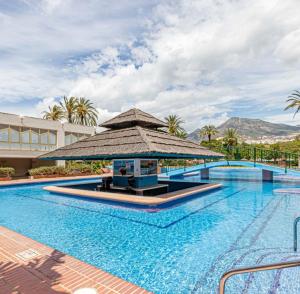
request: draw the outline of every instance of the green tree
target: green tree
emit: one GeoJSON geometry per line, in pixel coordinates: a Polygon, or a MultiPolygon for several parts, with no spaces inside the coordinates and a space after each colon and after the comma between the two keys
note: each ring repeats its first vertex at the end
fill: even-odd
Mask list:
{"type": "Polygon", "coordinates": [[[300,110],[300,91],[296,90],[287,98],[286,102],[289,103],[285,108],[284,110],[287,110],[292,108],[295,109],[294,117],[300,110]]]}
{"type": "Polygon", "coordinates": [[[168,133],[172,135],[176,135],[180,134],[180,132],[184,131],[184,130],[181,125],[183,122],[183,121],[179,116],[175,115],[169,115],[169,116],[165,118],[165,120],[168,126],[168,133]]]}
{"type": "Polygon", "coordinates": [[[186,131],[185,130],[181,130],[179,131],[175,134],[175,135],[180,138],[182,139],[186,139],[188,135],[186,131]]]}
{"type": "Polygon", "coordinates": [[[69,123],[74,123],[76,118],[76,109],[78,101],[78,98],[74,97],[71,97],[69,98],[65,96],[63,97],[63,101],[60,102],[60,107],[63,109],[64,113],[64,117],[66,118],[69,123]]]}
{"type": "Polygon", "coordinates": [[[236,146],[238,143],[238,134],[236,130],[237,129],[229,128],[225,131],[223,140],[225,145],[230,148],[231,147],[236,146]]]}
{"type": "Polygon", "coordinates": [[[211,141],[212,136],[216,135],[218,132],[218,131],[215,126],[211,125],[207,125],[203,127],[200,131],[200,136],[203,137],[207,136],[208,140],[208,142],[212,142],[211,141]]]}
{"type": "Polygon", "coordinates": [[[91,126],[95,126],[97,125],[98,113],[92,102],[88,99],[82,97],[78,99],[77,100],[75,107],[75,122],[79,123],[79,124],[91,126]]]}
{"type": "Polygon", "coordinates": [[[44,111],[43,113],[43,117],[44,119],[57,121],[62,119],[64,117],[64,113],[61,107],[57,105],[52,106],[54,107],[49,106],[48,109],[48,111],[44,111]]]}

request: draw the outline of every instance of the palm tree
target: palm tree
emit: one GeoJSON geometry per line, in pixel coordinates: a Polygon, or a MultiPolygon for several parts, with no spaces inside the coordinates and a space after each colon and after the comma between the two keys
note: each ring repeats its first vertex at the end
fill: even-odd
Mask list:
{"type": "Polygon", "coordinates": [[[183,129],[179,131],[175,134],[175,135],[180,138],[182,139],[186,139],[188,135],[187,132],[183,129]]]}
{"type": "Polygon", "coordinates": [[[52,106],[54,107],[49,106],[48,109],[48,111],[43,111],[43,117],[44,119],[57,121],[62,119],[64,117],[64,113],[61,107],[57,105],[52,106]]]}
{"type": "Polygon", "coordinates": [[[218,131],[215,126],[211,125],[207,125],[203,127],[200,131],[200,136],[204,137],[206,136],[208,137],[208,141],[209,143],[211,141],[211,137],[217,134],[218,132],[218,131]]]}
{"type": "Polygon", "coordinates": [[[60,103],[61,108],[63,109],[65,118],[66,118],[69,123],[73,123],[75,122],[75,118],[76,106],[79,98],[73,97],[67,98],[69,97],[64,96],[62,101],[60,103]]]}
{"type": "Polygon", "coordinates": [[[165,118],[165,120],[168,126],[168,133],[172,135],[175,135],[185,130],[181,127],[181,125],[183,122],[183,121],[179,116],[175,115],[169,115],[169,116],[165,118]]]}
{"type": "Polygon", "coordinates": [[[295,116],[300,110],[300,91],[296,90],[288,97],[289,98],[285,101],[289,103],[284,110],[287,110],[291,108],[295,108],[296,109],[294,114],[294,118],[295,116]]]}
{"type": "Polygon", "coordinates": [[[238,135],[237,130],[232,128],[228,128],[225,132],[224,135],[224,139],[223,137],[224,142],[227,147],[231,147],[237,145],[238,141],[238,135]]]}
{"type": "Polygon", "coordinates": [[[92,102],[88,99],[81,97],[76,103],[75,113],[76,117],[76,122],[83,125],[95,126],[97,125],[98,113],[92,102]]]}

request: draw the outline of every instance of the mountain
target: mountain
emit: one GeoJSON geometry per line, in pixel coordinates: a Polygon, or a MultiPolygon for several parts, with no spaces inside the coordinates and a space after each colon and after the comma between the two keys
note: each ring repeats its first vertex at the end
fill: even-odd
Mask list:
{"type": "MultiPolygon", "coordinates": [[[[230,128],[236,129],[238,133],[242,138],[247,139],[254,139],[258,140],[262,138],[287,137],[295,136],[300,133],[300,126],[294,126],[283,124],[272,123],[258,119],[253,119],[236,117],[232,117],[222,124],[217,127],[218,133],[217,137],[222,137],[227,129],[230,128]]],[[[196,129],[196,130],[189,134],[188,137],[190,140],[199,142],[200,138],[199,133],[200,129],[196,129]]]]}
{"type": "Polygon", "coordinates": [[[187,138],[190,140],[195,142],[199,142],[200,140],[200,138],[199,133],[201,129],[199,128],[198,128],[191,133],[189,133],[187,138]]]}

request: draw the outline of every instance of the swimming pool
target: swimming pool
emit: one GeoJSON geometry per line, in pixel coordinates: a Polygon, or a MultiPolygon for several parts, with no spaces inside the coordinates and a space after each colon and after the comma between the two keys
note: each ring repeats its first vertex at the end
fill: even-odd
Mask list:
{"type": "MultiPolygon", "coordinates": [[[[273,194],[273,189],[284,187],[299,187],[300,183],[261,183],[259,172],[254,170],[216,169],[211,171],[211,176],[224,184],[224,188],[210,193],[202,197],[192,199],[174,207],[153,212],[109,205],[98,202],[66,197],[48,193],[41,188],[48,184],[0,188],[0,224],[98,267],[156,293],[215,293],[220,275],[230,268],[261,263],[275,262],[297,258],[292,249],[293,240],[292,231],[292,224],[295,217],[300,215],[300,195],[273,194]],[[235,178],[229,181],[224,179],[235,178]]],[[[234,277],[228,283],[227,293],[298,293],[300,289],[299,285],[290,285],[288,281],[299,279],[300,273],[298,269],[287,270],[234,277]]],[[[199,181],[199,176],[184,178],[189,181],[199,181]]]]}

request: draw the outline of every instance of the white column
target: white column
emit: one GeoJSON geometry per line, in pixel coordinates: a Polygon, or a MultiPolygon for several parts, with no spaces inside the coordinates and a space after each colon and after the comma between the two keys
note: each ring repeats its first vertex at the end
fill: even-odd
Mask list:
{"type": "MultiPolygon", "coordinates": [[[[65,146],[65,132],[63,126],[63,124],[61,124],[57,131],[57,148],[59,148],[65,146]]],[[[61,166],[65,167],[65,161],[63,160],[57,160],[56,163],[57,166],[61,166]]]]}

